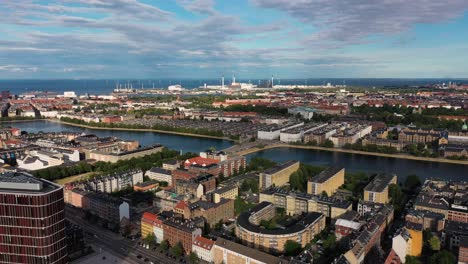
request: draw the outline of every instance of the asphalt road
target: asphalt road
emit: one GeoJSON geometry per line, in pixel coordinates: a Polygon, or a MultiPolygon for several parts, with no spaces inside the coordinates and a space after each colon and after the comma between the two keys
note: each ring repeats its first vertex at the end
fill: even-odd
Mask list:
{"type": "Polygon", "coordinates": [[[79,210],[67,207],[66,210],[66,217],[69,221],[81,226],[86,234],[94,234],[92,235],[87,235],[87,241],[91,244],[95,246],[95,250],[102,248],[127,261],[134,264],[147,263],[153,262],[154,263],[171,264],[176,262],[163,255],[158,252],[154,252],[137,245],[137,241],[132,241],[124,238],[120,235],[112,232],[99,226],[90,225],[86,220],[82,219],[80,215],[82,214],[79,210]],[[149,259],[149,262],[144,262],[145,257],[149,259]],[[136,258],[139,254],[143,257],[140,259],[136,258]]]}

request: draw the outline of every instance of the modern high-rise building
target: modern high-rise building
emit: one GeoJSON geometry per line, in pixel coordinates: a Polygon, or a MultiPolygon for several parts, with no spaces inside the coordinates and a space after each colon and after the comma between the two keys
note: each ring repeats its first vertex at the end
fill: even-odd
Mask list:
{"type": "Polygon", "coordinates": [[[17,172],[0,173],[0,263],[68,263],[65,233],[65,221],[63,192],[62,187],[46,180],[36,178],[29,174],[17,172]]]}

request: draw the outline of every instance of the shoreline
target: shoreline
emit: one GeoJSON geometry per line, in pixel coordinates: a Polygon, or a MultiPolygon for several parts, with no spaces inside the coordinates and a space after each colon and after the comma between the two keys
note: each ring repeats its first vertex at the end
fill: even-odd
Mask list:
{"type": "Polygon", "coordinates": [[[47,119],[42,118],[40,119],[21,120],[4,120],[0,121],[0,123],[13,123],[28,122],[32,122],[44,120],[48,120],[47,119]]]}
{"type": "MultiPolygon", "coordinates": [[[[278,148],[286,148],[315,150],[363,155],[400,159],[404,159],[418,161],[422,161],[443,163],[463,165],[468,165],[468,160],[453,160],[442,158],[421,157],[404,154],[392,154],[361,151],[349,149],[335,148],[328,148],[317,146],[305,146],[281,143],[260,148],[256,147],[249,149],[237,152],[235,154],[243,156],[266,150],[278,148]]],[[[39,119],[47,122],[51,122],[78,127],[90,129],[103,130],[107,130],[137,132],[152,132],[164,134],[170,134],[184,136],[203,138],[222,140],[226,140],[232,142],[237,142],[234,140],[229,138],[194,134],[181,132],[150,129],[113,128],[101,127],[95,127],[87,125],[71,123],[53,119],[39,119]]],[[[36,121],[38,120],[18,120],[18,122],[27,122],[36,121]]]]}
{"type": "Polygon", "coordinates": [[[328,148],[316,146],[305,146],[286,144],[275,144],[277,145],[266,146],[263,148],[259,148],[257,147],[250,149],[237,152],[235,154],[244,156],[250,154],[266,150],[278,148],[288,148],[316,150],[354,154],[383,157],[390,158],[403,159],[419,161],[446,163],[462,165],[468,165],[468,160],[453,160],[442,158],[421,157],[404,154],[392,154],[372,152],[361,151],[348,149],[334,148],[328,148]]]}
{"type": "Polygon", "coordinates": [[[50,122],[58,123],[66,125],[90,129],[103,130],[126,131],[133,132],[131,131],[138,132],[154,132],[164,134],[171,134],[176,135],[193,137],[206,138],[212,139],[225,140],[233,142],[235,142],[235,140],[229,138],[205,135],[195,134],[182,132],[170,131],[158,130],[149,128],[143,129],[120,128],[97,127],[87,125],[71,123],[62,121],[61,120],[51,119],[44,119],[45,121],[50,122]]]}

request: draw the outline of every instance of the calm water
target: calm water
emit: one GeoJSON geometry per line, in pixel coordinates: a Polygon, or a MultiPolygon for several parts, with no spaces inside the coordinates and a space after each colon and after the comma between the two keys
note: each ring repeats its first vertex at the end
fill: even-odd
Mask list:
{"type": "MultiPolygon", "coordinates": [[[[396,173],[401,181],[408,175],[415,174],[423,178],[440,178],[454,180],[468,180],[468,165],[463,165],[418,161],[353,154],[311,150],[280,148],[263,151],[248,155],[248,160],[255,156],[271,159],[279,162],[289,160],[298,160],[308,164],[322,166],[328,166],[332,165],[345,167],[347,171],[372,173],[383,172],[396,173]]],[[[139,140],[141,145],[148,145],[160,143],[172,149],[181,150],[184,152],[197,152],[205,150],[212,146],[218,149],[223,149],[229,147],[232,143],[228,141],[154,133],[152,132],[136,132],[101,130],[87,129],[49,122],[43,121],[36,121],[34,122],[27,122],[3,124],[5,126],[12,126],[17,127],[28,132],[56,132],[60,131],[83,132],[100,136],[114,136],[125,139],[139,140]]]]}
{"type": "Polygon", "coordinates": [[[101,130],[89,129],[71,126],[45,121],[35,121],[33,122],[2,123],[5,127],[6,125],[19,128],[30,133],[36,133],[40,131],[45,132],[59,132],[63,131],[72,132],[83,132],[89,134],[94,134],[100,137],[114,136],[122,139],[131,140],[138,140],[142,146],[147,146],[159,143],[171,149],[177,150],[181,150],[184,152],[193,152],[197,153],[205,150],[210,147],[214,147],[220,150],[228,147],[232,145],[231,141],[203,138],[182,136],[167,134],[163,134],[151,132],[135,132],[123,131],[101,130]]]}
{"type": "Polygon", "coordinates": [[[261,157],[277,161],[298,160],[308,164],[320,166],[341,166],[345,167],[347,171],[372,173],[383,172],[394,173],[398,175],[400,181],[410,174],[415,174],[424,179],[433,178],[440,178],[452,180],[468,180],[468,166],[464,165],[444,163],[431,162],[400,159],[354,154],[312,150],[285,148],[278,148],[255,153],[248,156],[249,159],[253,157],[261,157]]]}
{"type": "MultiPolygon", "coordinates": [[[[14,94],[19,94],[32,91],[43,91],[56,92],[61,94],[65,91],[75,91],[78,95],[91,94],[107,94],[113,91],[117,84],[121,84],[123,88],[125,84],[131,84],[135,89],[144,88],[167,88],[169,85],[180,84],[184,87],[189,89],[201,86],[205,83],[208,85],[220,85],[221,81],[219,77],[212,79],[201,79],[197,80],[191,79],[163,79],[141,80],[0,80],[0,90],[8,90],[14,94]]],[[[374,87],[391,86],[416,86],[436,83],[461,82],[466,82],[466,79],[404,79],[382,78],[311,78],[307,79],[275,79],[275,84],[294,85],[322,85],[328,83],[339,85],[344,84],[352,86],[374,87]]],[[[251,79],[240,79],[236,79],[241,82],[257,84],[267,80],[251,79]]],[[[230,78],[226,78],[226,83],[231,82],[230,78]]]]}

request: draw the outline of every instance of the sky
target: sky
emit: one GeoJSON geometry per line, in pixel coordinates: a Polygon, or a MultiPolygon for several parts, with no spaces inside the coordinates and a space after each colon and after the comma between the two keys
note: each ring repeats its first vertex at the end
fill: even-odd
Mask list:
{"type": "Polygon", "coordinates": [[[0,0],[0,79],[99,79],[140,78],[144,79],[167,78],[191,78],[195,79],[229,77],[234,74],[239,78],[268,78],[272,75],[279,78],[468,78],[468,0],[275,0],[57,0],[53,1],[13,0],[0,0]]]}

